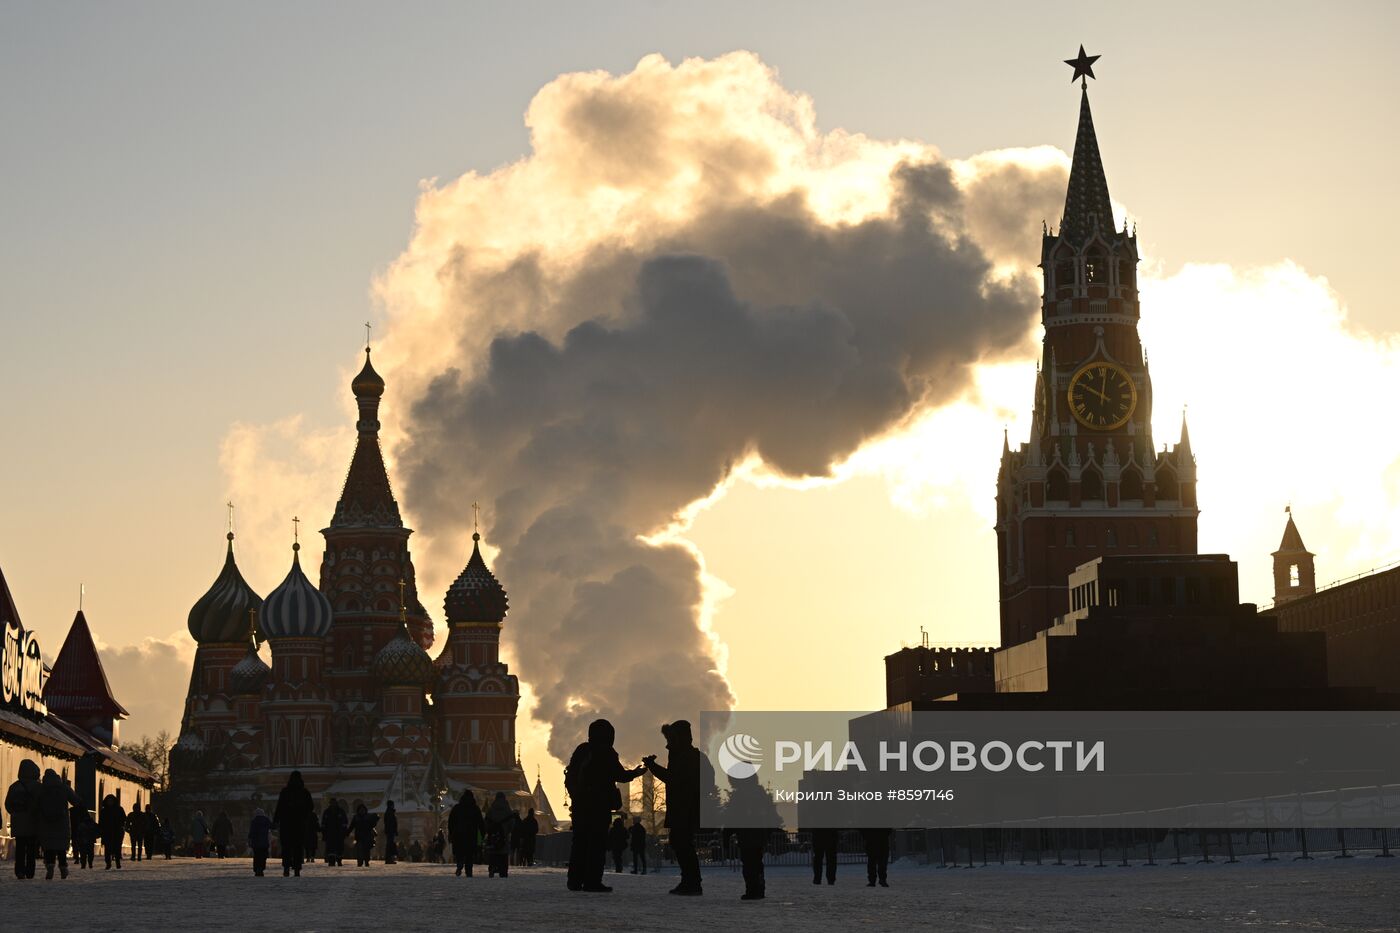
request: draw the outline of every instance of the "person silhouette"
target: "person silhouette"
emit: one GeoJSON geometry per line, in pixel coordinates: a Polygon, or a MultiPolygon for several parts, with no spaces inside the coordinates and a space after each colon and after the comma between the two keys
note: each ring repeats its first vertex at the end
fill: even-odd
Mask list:
{"type": "Polygon", "coordinates": [[[533,808],[529,808],[526,817],[520,822],[520,844],[519,855],[521,864],[529,868],[533,864],[537,837],[539,833],[539,824],[533,808]]]}
{"type": "Polygon", "coordinates": [[[499,876],[503,878],[508,877],[509,861],[509,847],[517,818],[503,792],[497,791],[487,811],[484,815],[487,863],[489,877],[499,876]]]}
{"type": "Polygon", "coordinates": [[[631,827],[628,831],[630,848],[632,859],[632,874],[647,874],[647,857],[646,853],[647,835],[646,830],[642,823],[640,816],[636,816],[631,827]]]}
{"type": "Polygon", "coordinates": [[[813,884],[821,884],[823,873],[823,863],[825,863],[825,877],[827,885],[834,885],[837,872],[837,855],[839,839],[839,830],[828,828],[810,829],[812,858],[813,884]]]}
{"type": "Polygon", "coordinates": [[[888,828],[869,828],[861,830],[867,857],[867,886],[874,886],[878,883],[881,887],[888,887],[887,870],[890,853],[890,839],[892,830],[888,828]]]}
{"type": "Polygon", "coordinates": [[[9,787],[5,801],[5,809],[10,815],[10,832],[14,840],[14,852],[15,874],[18,879],[32,879],[35,875],[39,849],[39,814],[41,790],[41,776],[39,765],[31,759],[26,759],[20,761],[16,781],[9,787]]]}
{"type": "Polygon", "coordinates": [[[622,817],[618,816],[614,820],[609,830],[608,842],[613,857],[614,869],[616,873],[623,873],[623,855],[627,848],[629,840],[629,834],[622,817]]]}
{"type": "Polygon", "coordinates": [[[731,793],[724,808],[725,828],[723,835],[727,838],[732,834],[737,839],[745,887],[742,900],[765,899],[766,888],[763,856],[770,837],[781,828],[778,813],[769,793],[760,785],[756,773],[743,778],[731,777],[731,793]]]}
{"type": "Polygon", "coordinates": [[[300,770],[295,770],[290,773],[287,783],[281,791],[272,818],[273,827],[279,832],[284,878],[291,875],[300,876],[304,858],[304,840],[308,821],[314,809],[314,801],[306,788],[300,770]]]}
{"type": "Polygon", "coordinates": [[[464,791],[458,804],[454,805],[449,815],[448,827],[456,868],[456,875],[471,877],[473,873],[473,865],[476,857],[479,837],[484,833],[485,826],[483,815],[471,790],[464,791]]]}
{"type": "Polygon", "coordinates": [[[607,893],[613,889],[602,883],[607,854],[609,825],[612,813],[621,808],[621,793],[616,785],[630,781],[643,774],[644,768],[627,769],[622,766],[614,746],[615,729],[606,719],[599,719],[589,724],[587,741],[577,746],[565,771],[565,785],[569,795],[572,821],[572,835],[567,877],[568,890],[607,893]]]}
{"type": "Polygon", "coordinates": [[[384,848],[384,861],[386,865],[396,864],[398,853],[397,839],[398,833],[398,821],[394,803],[391,799],[386,805],[386,810],[383,818],[384,822],[385,843],[384,848]]]}
{"type": "Polygon", "coordinates": [[[693,744],[691,724],[685,719],[661,726],[668,753],[668,765],[658,765],[655,755],[644,758],[644,764],[666,787],[667,806],[664,824],[670,831],[670,844],[681,873],[680,883],[669,893],[694,896],[702,894],[702,882],[694,839],[700,827],[702,797],[712,797],[714,792],[714,772],[709,760],[693,744]]]}

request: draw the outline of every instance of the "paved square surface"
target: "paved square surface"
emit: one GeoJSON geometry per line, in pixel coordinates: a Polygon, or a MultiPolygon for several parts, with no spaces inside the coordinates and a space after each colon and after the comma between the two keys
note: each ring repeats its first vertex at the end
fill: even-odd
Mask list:
{"type": "Polygon", "coordinates": [[[894,864],[888,889],[866,888],[863,866],[843,866],[835,887],[813,886],[804,868],[770,868],[767,901],[739,902],[743,882],[736,871],[708,871],[703,898],[669,897],[676,875],[608,875],[613,894],[579,894],[566,891],[561,869],[516,869],[508,879],[456,878],[450,865],[309,867],[300,878],[283,879],[274,862],[265,878],[253,878],[247,859],[125,863],[121,871],[75,870],[68,880],[16,882],[7,863],[0,881],[0,929],[20,931],[194,930],[343,931],[575,930],[838,931],[852,930],[1029,931],[1098,929],[1133,931],[1210,931],[1236,928],[1320,931],[1400,931],[1400,859],[1355,859],[1123,868],[1002,866],[941,869],[894,864]]]}

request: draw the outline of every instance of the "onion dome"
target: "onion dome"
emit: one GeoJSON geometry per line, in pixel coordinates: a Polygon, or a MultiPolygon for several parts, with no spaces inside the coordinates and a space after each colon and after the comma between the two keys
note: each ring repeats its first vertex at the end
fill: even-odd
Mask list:
{"type": "Polygon", "coordinates": [[[306,577],[299,565],[300,544],[293,544],[293,564],[286,579],[264,599],[261,615],[261,625],[266,638],[322,638],[330,632],[332,621],[332,608],[328,600],[306,577]]]}
{"type": "Polygon", "coordinates": [[[261,694],[270,672],[269,666],[263,662],[257,651],[256,644],[251,639],[247,654],[229,671],[228,680],[233,695],[261,694]]]}
{"type": "Polygon", "coordinates": [[[370,361],[370,349],[365,347],[366,359],[363,367],[352,381],[352,392],[357,397],[369,396],[378,397],[383,396],[385,389],[385,383],[383,379],[374,369],[370,361]]]}
{"type": "Polygon", "coordinates": [[[447,621],[451,623],[500,623],[504,618],[508,609],[507,593],[486,565],[479,549],[480,533],[473,533],[473,553],[465,568],[448,590],[444,603],[447,621]]]}
{"type": "Polygon", "coordinates": [[[188,617],[188,630],[198,644],[239,643],[247,636],[250,619],[249,611],[257,609],[262,601],[256,592],[247,584],[237,567],[233,550],[234,533],[229,532],[226,560],[223,568],[212,586],[193,606],[188,617]]]}
{"type": "Polygon", "coordinates": [[[409,636],[406,625],[401,625],[397,634],[376,655],[371,664],[370,672],[383,686],[424,686],[432,680],[435,672],[434,664],[427,652],[409,636]]]}

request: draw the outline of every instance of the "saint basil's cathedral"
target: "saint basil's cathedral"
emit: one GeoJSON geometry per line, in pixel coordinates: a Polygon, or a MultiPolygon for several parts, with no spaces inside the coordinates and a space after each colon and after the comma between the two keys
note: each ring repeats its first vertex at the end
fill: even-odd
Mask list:
{"type": "Polygon", "coordinates": [[[392,491],[380,448],[378,411],[386,383],[372,367],[367,347],[365,364],[351,384],[358,405],[357,442],[342,493],[328,527],[317,586],[302,569],[299,542],[292,545],[291,566],[284,580],[264,599],[255,592],[237,569],[231,530],[224,565],[215,582],[190,610],[187,626],[197,646],[178,742],[171,754],[171,798],[183,816],[202,809],[209,818],[222,809],[234,816],[275,799],[292,770],[299,770],[320,807],[332,797],[382,812],[391,799],[400,815],[400,839],[427,838],[436,830],[440,814],[470,788],[482,803],[502,790],[520,812],[535,806],[544,832],[553,826],[552,812],[538,781],[532,794],[516,754],[515,718],[520,697],[518,679],[499,658],[499,640],[508,606],[507,593],[486,565],[475,533],[471,557],[445,596],[446,643],[435,659],[427,653],[434,643],[433,625],[418,596],[406,529],[392,491]],[[262,660],[262,645],[270,648],[271,665],[262,660]]]}

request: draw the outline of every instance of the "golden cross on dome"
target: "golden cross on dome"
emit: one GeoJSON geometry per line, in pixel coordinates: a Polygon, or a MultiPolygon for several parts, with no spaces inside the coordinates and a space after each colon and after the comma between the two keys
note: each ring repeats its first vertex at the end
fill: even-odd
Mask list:
{"type": "Polygon", "coordinates": [[[364,324],[366,331],[366,350],[369,350],[371,341],[372,324],[367,321],[364,324]]]}
{"type": "Polygon", "coordinates": [[[480,508],[479,503],[474,501],[472,504],[472,508],[474,513],[474,532],[479,534],[479,516],[480,508]]]}
{"type": "Polygon", "coordinates": [[[292,520],[294,527],[294,543],[299,543],[299,526],[300,520],[298,516],[294,516],[292,520]]]}
{"type": "Polygon", "coordinates": [[[406,611],[405,594],[406,582],[401,578],[398,583],[400,591],[400,599],[401,621],[406,622],[406,611]]]}
{"type": "Polygon", "coordinates": [[[234,505],[231,500],[226,503],[226,505],[228,512],[228,531],[231,535],[234,531],[234,505]]]}

